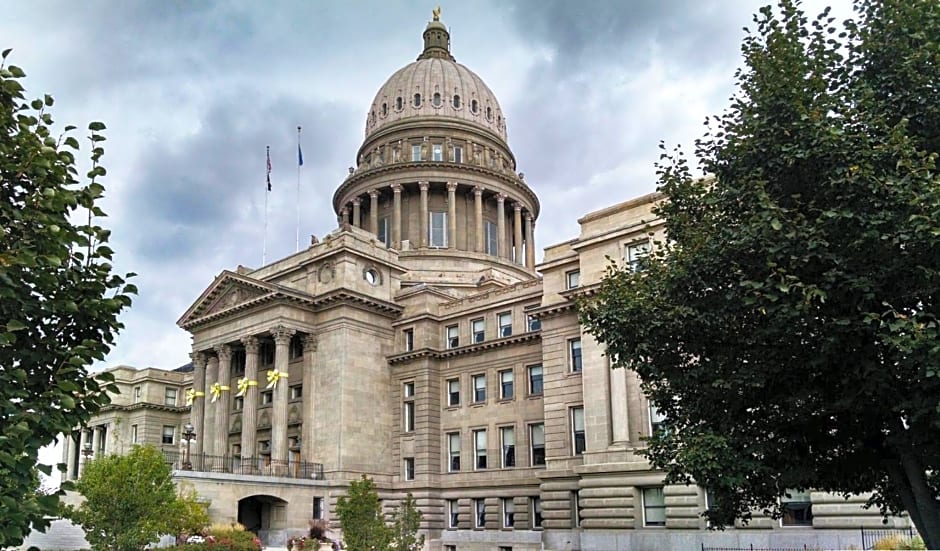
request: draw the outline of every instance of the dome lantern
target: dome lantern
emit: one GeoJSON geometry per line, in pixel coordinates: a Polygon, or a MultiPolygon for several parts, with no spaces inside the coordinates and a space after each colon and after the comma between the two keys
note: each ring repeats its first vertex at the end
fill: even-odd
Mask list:
{"type": "Polygon", "coordinates": [[[450,37],[449,32],[444,24],[440,20],[441,7],[438,7],[432,10],[433,18],[428,24],[423,34],[424,42],[424,49],[417,59],[419,60],[437,58],[447,59],[451,61],[455,61],[454,57],[450,54],[450,37]]]}

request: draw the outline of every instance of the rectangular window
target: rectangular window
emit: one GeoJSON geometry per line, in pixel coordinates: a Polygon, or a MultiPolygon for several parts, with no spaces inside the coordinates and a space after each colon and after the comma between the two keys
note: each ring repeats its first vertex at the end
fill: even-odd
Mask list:
{"type": "Polygon", "coordinates": [[[460,406],[460,386],[459,379],[451,379],[447,381],[447,389],[448,395],[447,402],[448,406],[460,406]]]}
{"type": "Polygon", "coordinates": [[[485,323],[484,319],[479,319],[471,321],[473,341],[475,343],[480,343],[484,341],[485,337],[485,323]]]}
{"type": "Polygon", "coordinates": [[[498,314],[498,325],[499,337],[508,337],[512,335],[512,317],[510,312],[506,312],[498,314]]]}
{"type": "Polygon", "coordinates": [[[275,347],[273,342],[266,341],[261,343],[259,351],[260,363],[261,366],[266,366],[273,365],[275,354],[275,347]]]}
{"type": "Polygon", "coordinates": [[[458,500],[447,500],[448,518],[448,528],[456,529],[459,525],[459,505],[458,500]]]}
{"type": "Polygon", "coordinates": [[[391,242],[390,221],[388,217],[382,217],[378,219],[377,239],[384,244],[386,248],[391,247],[391,242]]]}
{"type": "Polygon", "coordinates": [[[421,161],[421,145],[417,144],[412,144],[412,156],[411,160],[414,162],[421,161]]]}
{"type": "Polygon", "coordinates": [[[165,387],[165,405],[170,406],[177,406],[178,389],[173,387],[165,387]]]}
{"type": "Polygon", "coordinates": [[[529,394],[534,395],[539,395],[543,394],[543,367],[540,365],[534,365],[527,368],[528,374],[529,390],[529,394]]]}
{"type": "Polygon", "coordinates": [[[260,393],[261,401],[261,405],[267,405],[273,403],[273,391],[264,391],[260,393]]]}
{"type": "Polygon", "coordinates": [[[485,374],[481,374],[472,376],[473,388],[473,399],[474,403],[484,402],[486,399],[486,378],[485,374]]]}
{"type": "Polygon", "coordinates": [[[486,523],[486,508],[484,499],[474,499],[475,518],[474,523],[474,528],[484,528],[486,523]]]}
{"type": "Polygon", "coordinates": [[[568,340],[569,346],[569,367],[571,372],[581,372],[583,367],[582,360],[582,356],[581,339],[579,338],[568,340]]]}
{"type": "Polygon", "coordinates": [[[403,394],[404,398],[413,398],[415,394],[415,382],[405,382],[403,385],[403,394]]]}
{"type": "Polygon", "coordinates": [[[295,385],[289,387],[289,396],[291,400],[301,399],[303,395],[303,390],[302,385],[295,385]]]}
{"type": "Polygon", "coordinates": [[[512,370],[507,370],[499,372],[500,384],[500,399],[512,399],[514,395],[514,375],[512,370]]]}
{"type": "Polygon", "coordinates": [[[544,425],[543,423],[530,424],[531,461],[532,466],[536,466],[545,465],[545,448],[544,425]]]}
{"type": "Polygon", "coordinates": [[[566,272],[566,289],[573,289],[578,287],[580,282],[580,270],[574,270],[572,271],[566,272]]]}
{"type": "Polygon", "coordinates": [[[502,451],[501,456],[502,468],[508,468],[516,466],[515,456],[514,427],[501,427],[500,430],[501,449],[502,451]]]}
{"type": "Polygon", "coordinates": [[[455,432],[447,434],[449,459],[448,468],[449,472],[457,472],[461,470],[460,459],[460,453],[461,449],[460,442],[460,433],[455,432]]]}
{"type": "Polygon", "coordinates": [[[542,513],[540,499],[539,497],[531,497],[530,502],[531,518],[532,528],[542,528],[542,513]]]}
{"type": "Polygon", "coordinates": [[[642,271],[644,268],[643,260],[650,254],[650,243],[648,240],[641,242],[627,245],[624,252],[626,264],[632,271],[642,271]]]}
{"type": "Polygon", "coordinates": [[[141,402],[142,398],[142,390],[140,386],[138,386],[134,388],[134,403],[138,403],[141,402]]]}
{"type": "Polygon", "coordinates": [[[429,247],[443,248],[447,247],[447,212],[429,212],[430,221],[428,230],[429,232],[429,247]]]}
{"type": "Polygon", "coordinates": [[[512,528],[514,525],[514,503],[513,498],[502,498],[503,524],[503,528],[512,528]]]}
{"type": "Polygon", "coordinates": [[[582,504],[581,506],[579,491],[571,491],[570,498],[570,505],[572,518],[571,519],[572,527],[577,528],[581,526],[582,520],[582,504]]]}
{"type": "Polygon", "coordinates": [[[403,331],[404,345],[405,351],[413,351],[415,342],[414,339],[414,329],[409,328],[403,331]]]}
{"type": "Polygon", "coordinates": [[[475,469],[479,470],[487,468],[487,433],[485,429],[473,431],[474,448],[475,458],[475,469]]]}
{"type": "Polygon", "coordinates": [[[403,461],[403,468],[404,480],[409,481],[413,481],[415,477],[415,459],[412,457],[405,457],[403,461]]]}
{"type": "Polygon", "coordinates": [[[441,144],[432,144],[432,160],[439,162],[443,161],[443,149],[441,144]]]}
{"type": "Polygon", "coordinates": [[[233,399],[233,409],[236,411],[240,411],[244,409],[244,397],[242,396],[238,396],[233,399]]]}
{"type": "Polygon", "coordinates": [[[245,371],[246,360],[246,356],[245,351],[241,350],[233,351],[231,361],[231,374],[235,376],[239,375],[243,375],[245,371]]]}
{"type": "Polygon", "coordinates": [[[539,331],[541,328],[541,323],[540,319],[530,314],[527,317],[527,327],[529,332],[539,331]]]}
{"type": "Polygon", "coordinates": [[[313,497],[313,502],[312,519],[323,519],[323,497],[313,497]]]}
{"type": "Polygon", "coordinates": [[[644,526],[666,526],[666,511],[663,487],[642,488],[643,516],[644,526]]]}
{"type": "Polygon", "coordinates": [[[789,488],[781,499],[781,507],[783,515],[781,519],[782,526],[813,526],[813,521],[812,506],[810,493],[806,491],[800,491],[789,488]]]}
{"type": "Polygon", "coordinates": [[[649,403],[650,429],[650,434],[651,436],[656,433],[664,430],[665,415],[661,413],[651,400],[649,403]]]}
{"type": "Polygon", "coordinates": [[[131,425],[131,443],[135,444],[138,443],[138,425],[134,424],[135,425],[131,425]]]}
{"type": "Polygon", "coordinates": [[[457,163],[462,163],[462,147],[460,146],[454,146],[453,150],[454,156],[454,162],[457,163]]]}
{"type": "Polygon", "coordinates": [[[175,438],[175,426],[163,426],[162,433],[162,444],[167,444],[171,445],[174,444],[175,438]]]}
{"type": "Polygon", "coordinates": [[[486,254],[493,256],[498,256],[498,225],[488,220],[485,223],[485,240],[486,254]]]}
{"type": "Polygon", "coordinates": [[[303,357],[303,343],[301,339],[300,335],[294,335],[289,342],[289,359],[292,360],[303,357]]]}
{"type": "Polygon", "coordinates": [[[403,404],[403,428],[405,432],[413,432],[415,429],[415,419],[414,415],[415,411],[415,403],[412,401],[408,401],[403,404]]]}
{"type": "Polygon", "coordinates": [[[573,452],[576,456],[584,453],[586,444],[585,439],[584,416],[584,412],[583,407],[571,408],[571,422],[572,432],[573,452]]]}
{"type": "Polygon", "coordinates": [[[459,344],[459,325],[454,325],[446,327],[446,344],[448,349],[458,348],[459,344]]]}

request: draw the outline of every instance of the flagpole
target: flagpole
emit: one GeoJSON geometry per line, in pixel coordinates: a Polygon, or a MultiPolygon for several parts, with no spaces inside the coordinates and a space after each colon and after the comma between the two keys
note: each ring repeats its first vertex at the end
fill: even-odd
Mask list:
{"type": "Polygon", "coordinates": [[[262,266],[266,265],[266,237],[268,222],[268,197],[271,189],[270,176],[271,169],[270,152],[270,146],[266,146],[266,183],[265,194],[264,217],[263,243],[262,258],[262,266]]]}
{"type": "Polygon", "coordinates": [[[295,240],[295,252],[299,252],[299,237],[300,215],[300,176],[303,163],[302,153],[300,141],[301,137],[301,126],[297,126],[297,143],[298,155],[297,176],[296,191],[297,195],[296,206],[296,217],[295,240]]]}

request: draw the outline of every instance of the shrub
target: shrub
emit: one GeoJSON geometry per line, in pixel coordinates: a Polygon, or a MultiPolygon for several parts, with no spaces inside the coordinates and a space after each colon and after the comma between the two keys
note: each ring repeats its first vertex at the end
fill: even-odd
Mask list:
{"type": "Polygon", "coordinates": [[[926,546],[921,538],[917,536],[909,540],[900,536],[888,536],[877,541],[872,548],[875,551],[887,551],[892,550],[915,551],[926,550],[926,546]]]}

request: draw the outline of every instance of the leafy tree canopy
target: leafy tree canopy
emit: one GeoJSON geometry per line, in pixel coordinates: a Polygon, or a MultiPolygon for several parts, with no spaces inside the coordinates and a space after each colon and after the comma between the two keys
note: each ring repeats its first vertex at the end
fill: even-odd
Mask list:
{"type": "MultiPolygon", "coordinates": [[[[0,547],[20,545],[31,527],[43,530],[49,523],[44,517],[57,514],[58,494],[34,496],[32,471],[37,464],[38,450],[86,421],[109,401],[107,391],[117,391],[106,374],[96,380],[88,375],[87,366],[105,357],[122,325],[117,315],[130,305],[135,288],[113,272],[110,262],[114,253],[107,245],[110,232],[94,222],[105,215],[97,205],[105,190],[97,180],[106,174],[101,164],[104,125],[98,121],[88,125],[92,168],[80,184],[73,153],[79,149],[79,141],[69,134],[75,127],[68,127],[57,137],[52,134],[51,95],[27,102],[20,80],[26,75],[22,69],[5,63],[10,50],[5,50],[0,61],[0,428],[0,547]]],[[[40,467],[47,476],[51,469],[40,467]]]]}
{"type": "Polygon", "coordinates": [[[350,551],[361,551],[384,550],[388,548],[394,535],[385,523],[378,494],[373,481],[364,475],[360,480],[351,482],[350,487],[345,496],[340,497],[337,503],[337,510],[346,548],[350,551]]]}
{"type": "Polygon", "coordinates": [[[208,515],[204,506],[196,501],[195,493],[179,494],[173,482],[171,469],[159,450],[151,446],[135,446],[129,454],[108,456],[90,461],[84,465],[82,476],[74,487],[86,499],[79,507],[69,509],[68,516],[86,530],[86,538],[95,550],[124,551],[138,551],[164,534],[193,533],[208,525],[208,515]]]}
{"type": "Polygon", "coordinates": [[[393,538],[391,549],[395,551],[418,551],[424,548],[425,535],[418,535],[422,514],[410,492],[398,506],[393,516],[392,533],[393,538]]]}
{"type": "Polygon", "coordinates": [[[582,304],[582,322],[621,364],[641,375],[645,391],[667,417],[666,429],[649,440],[648,457],[655,467],[666,470],[668,483],[696,482],[709,488],[719,507],[706,514],[718,526],[761,509],[779,515],[778,499],[789,489],[815,489],[853,495],[875,490],[872,502],[886,512],[908,512],[930,548],[940,548],[940,215],[940,179],[936,170],[940,143],[940,4],[935,0],[856,0],[857,19],[839,24],[826,12],[810,21],[794,0],[782,0],[776,9],[762,8],[742,45],[745,67],[736,74],[739,89],[727,112],[708,122],[709,133],[696,143],[696,155],[711,178],[695,179],[681,152],[664,153],[659,166],[659,190],[665,195],[656,212],[664,220],[667,236],[639,273],[613,267],[595,295],[582,304]]]}

